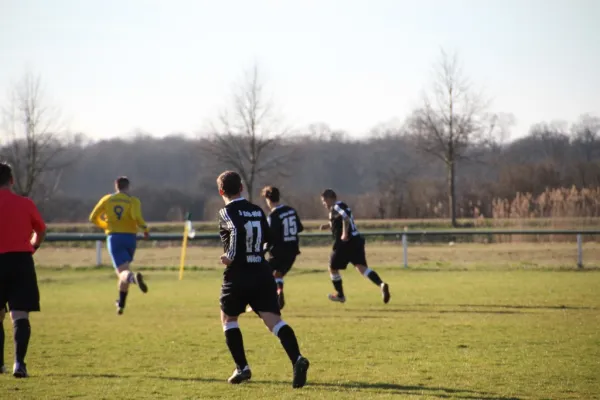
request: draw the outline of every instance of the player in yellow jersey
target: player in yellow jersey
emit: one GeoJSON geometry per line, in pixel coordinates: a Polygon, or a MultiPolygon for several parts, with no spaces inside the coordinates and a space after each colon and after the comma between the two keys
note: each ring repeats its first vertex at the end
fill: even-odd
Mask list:
{"type": "Polygon", "coordinates": [[[115,182],[116,192],[105,196],[100,200],[90,215],[89,220],[107,233],[107,247],[119,280],[119,299],[116,303],[118,315],[123,313],[130,283],[137,284],[142,292],[146,293],[148,289],[140,272],[134,273],[130,270],[130,264],[133,260],[136,247],[136,235],[139,230],[143,230],[145,239],[149,238],[149,230],[141,211],[141,203],[139,199],[129,194],[130,183],[128,177],[119,177],[115,182]]]}

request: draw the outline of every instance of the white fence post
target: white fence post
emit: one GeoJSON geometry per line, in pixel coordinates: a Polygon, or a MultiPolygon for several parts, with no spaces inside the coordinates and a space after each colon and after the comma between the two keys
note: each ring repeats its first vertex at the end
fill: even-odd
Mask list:
{"type": "Polygon", "coordinates": [[[578,268],[583,268],[583,258],[582,239],[582,234],[577,234],[577,246],[578,262],[577,264],[578,268]]]}
{"type": "Polygon", "coordinates": [[[403,254],[403,260],[404,268],[407,268],[408,266],[408,245],[407,234],[405,233],[404,232],[402,236],[403,254]]]}
{"type": "Polygon", "coordinates": [[[98,240],[96,242],[96,266],[101,266],[102,264],[102,241],[98,240]]]}

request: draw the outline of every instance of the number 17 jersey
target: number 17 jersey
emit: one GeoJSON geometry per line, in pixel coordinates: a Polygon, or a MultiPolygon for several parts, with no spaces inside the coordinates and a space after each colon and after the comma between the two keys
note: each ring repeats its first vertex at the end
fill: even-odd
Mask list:
{"type": "Polygon", "coordinates": [[[262,265],[265,263],[264,256],[264,244],[270,240],[269,235],[269,228],[266,217],[262,209],[243,198],[238,198],[230,202],[223,208],[219,212],[219,227],[221,240],[223,244],[225,254],[232,262],[228,268],[250,267],[254,265],[262,265]]]}

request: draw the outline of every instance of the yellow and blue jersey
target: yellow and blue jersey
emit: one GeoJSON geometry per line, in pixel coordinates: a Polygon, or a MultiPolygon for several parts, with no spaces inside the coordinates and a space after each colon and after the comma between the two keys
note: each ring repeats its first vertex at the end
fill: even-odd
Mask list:
{"type": "Polygon", "coordinates": [[[97,226],[105,231],[106,234],[121,233],[125,233],[136,234],[140,229],[147,233],[148,227],[142,215],[141,206],[141,202],[137,197],[131,196],[125,193],[115,193],[104,196],[95,207],[90,215],[89,220],[97,226]]]}

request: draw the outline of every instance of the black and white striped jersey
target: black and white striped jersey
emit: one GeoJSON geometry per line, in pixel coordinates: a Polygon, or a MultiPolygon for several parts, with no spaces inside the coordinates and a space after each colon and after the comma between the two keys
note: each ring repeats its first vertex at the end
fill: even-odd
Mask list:
{"type": "Polygon", "coordinates": [[[349,225],[349,238],[361,236],[355,224],[350,207],[346,204],[344,202],[338,201],[331,207],[329,215],[329,219],[331,224],[331,229],[336,243],[340,243],[343,231],[343,220],[346,219],[349,225]]]}
{"type": "Polygon", "coordinates": [[[224,248],[225,255],[233,262],[229,267],[238,267],[246,265],[261,264],[264,262],[264,244],[270,240],[269,235],[269,226],[265,215],[262,209],[243,198],[239,198],[232,201],[219,211],[219,223],[220,235],[224,248]]]}
{"type": "Polygon", "coordinates": [[[299,239],[298,234],[304,230],[302,223],[295,209],[286,205],[280,205],[271,212],[267,218],[270,228],[270,239],[266,247],[273,257],[288,256],[294,256],[299,254],[299,239]]]}

